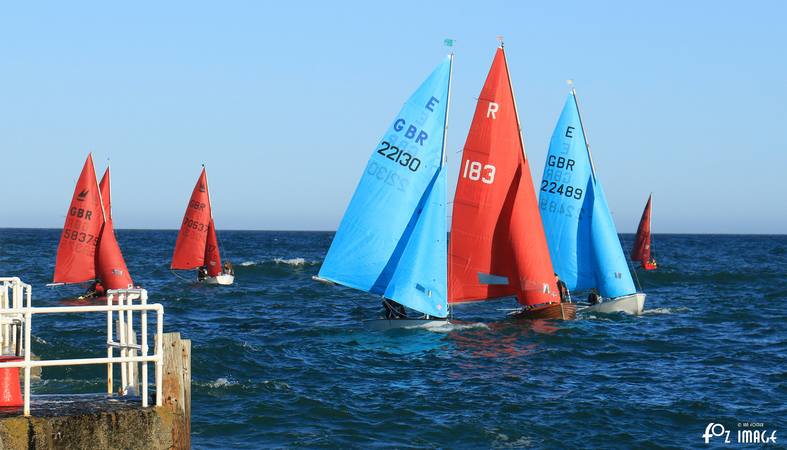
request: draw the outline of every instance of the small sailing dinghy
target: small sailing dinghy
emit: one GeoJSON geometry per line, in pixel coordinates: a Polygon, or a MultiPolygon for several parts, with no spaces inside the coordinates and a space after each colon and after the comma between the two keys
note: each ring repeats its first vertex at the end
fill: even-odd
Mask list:
{"type": "Polygon", "coordinates": [[[96,183],[96,175],[91,154],[89,154],[76,185],[58,247],[54,278],[54,285],[93,282],[89,293],[77,298],[81,300],[90,298],[99,299],[110,289],[125,289],[134,286],[114,233],[111,208],[110,170],[107,168],[100,184],[96,183]]]}
{"type": "Polygon", "coordinates": [[[655,259],[652,255],[651,242],[651,222],[652,192],[649,196],[647,203],[640,220],[631,254],[631,261],[640,262],[643,269],[649,271],[657,269],[657,263],[655,259]]]}
{"type": "Polygon", "coordinates": [[[642,314],[646,294],[637,292],[612,218],[602,186],[595,169],[580,114],[575,89],[571,89],[552,136],[540,188],[540,210],[553,263],[557,273],[571,291],[591,291],[589,306],[581,311],[608,313],[621,312],[632,314],[642,314]]]}
{"type": "Polygon", "coordinates": [[[518,317],[532,319],[574,319],[577,305],[561,300],[540,217],[528,161],[525,153],[515,101],[508,71],[502,40],[478,100],[475,113],[463,151],[453,208],[449,253],[449,301],[452,305],[515,296],[523,308],[513,313],[518,317]]]}
{"type": "Polygon", "coordinates": [[[410,97],[373,151],[318,274],[314,279],[329,284],[338,284],[379,296],[388,304],[397,303],[418,312],[419,317],[412,317],[396,304],[396,318],[366,321],[367,328],[379,330],[404,327],[424,327],[439,326],[447,323],[447,255],[445,137],[449,104],[453,55],[449,55],[410,97]]]}
{"type": "Polygon", "coordinates": [[[219,247],[211,205],[206,170],[204,166],[193,190],[176,242],[171,265],[171,270],[190,270],[197,269],[197,281],[205,284],[218,285],[232,285],[234,281],[231,265],[227,262],[223,267],[221,261],[219,247]]]}

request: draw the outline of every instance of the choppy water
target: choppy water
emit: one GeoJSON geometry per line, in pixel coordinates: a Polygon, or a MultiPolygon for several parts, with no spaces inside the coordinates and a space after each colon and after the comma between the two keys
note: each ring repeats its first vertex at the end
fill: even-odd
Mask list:
{"type": "MultiPolygon", "coordinates": [[[[787,441],[787,236],[656,235],[655,242],[661,270],[638,276],[648,296],[645,316],[584,317],[574,322],[536,322],[507,320],[500,309],[514,307],[514,300],[463,306],[455,311],[462,324],[436,331],[399,330],[383,333],[365,332],[360,321],[377,316],[378,301],[370,296],[311,281],[330,242],[332,233],[282,232],[221,232],[223,254],[236,263],[236,285],[226,288],[195,286],[174,277],[167,268],[177,232],[118,230],[118,237],[135,281],[148,289],[152,300],[166,306],[166,331],[179,331],[193,342],[193,443],[195,448],[326,447],[574,447],[629,448],[633,446],[704,447],[703,432],[710,421],[735,430],[738,422],[760,422],[787,441]]],[[[72,291],[43,287],[51,279],[59,230],[0,230],[0,275],[18,275],[34,286],[34,304],[51,305],[72,291]]],[[[102,315],[35,319],[33,351],[45,358],[105,355],[102,315]]],[[[101,391],[104,387],[103,368],[47,369],[33,393],[101,391]]]]}

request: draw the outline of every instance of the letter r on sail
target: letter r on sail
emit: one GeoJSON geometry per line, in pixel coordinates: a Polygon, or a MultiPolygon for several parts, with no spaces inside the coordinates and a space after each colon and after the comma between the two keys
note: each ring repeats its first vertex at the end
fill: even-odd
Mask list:
{"type": "Polygon", "coordinates": [[[489,102],[487,111],[486,118],[490,118],[490,114],[492,119],[496,119],[496,115],[495,114],[499,109],[499,104],[494,102],[489,102]]]}

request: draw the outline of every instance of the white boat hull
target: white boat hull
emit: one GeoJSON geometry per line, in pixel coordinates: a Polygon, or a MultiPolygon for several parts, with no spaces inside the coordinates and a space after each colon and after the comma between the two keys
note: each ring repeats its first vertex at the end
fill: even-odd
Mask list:
{"type": "Polygon", "coordinates": [[[376,319],[364,321],[364,324],[367,329],[371,331],[382,331],[400,328],[434,328],[444,326],[451,322],[446,319],[376,319]]]}
{"type": "Polygon", "coordinates": [[[234,275],[226,274],[220,274],[214,277],[207,276],[202,282],[206,284],[215,285],[232,285],[234,282],[234,275]]]}
{"type": "Polygon", "coordinates": [[[607,314],[616,313],[624,313],[634,315],[640,315],[643,313],[646,294],[642,293],[637,293],[629,295],[603,301],[603,302],[583,308],[578,312],[587,312],[607,314]]]}

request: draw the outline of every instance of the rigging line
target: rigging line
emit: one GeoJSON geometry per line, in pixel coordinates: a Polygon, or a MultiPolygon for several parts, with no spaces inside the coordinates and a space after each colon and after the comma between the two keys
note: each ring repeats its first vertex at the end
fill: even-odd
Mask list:
{"type": "MultiPolygon", "coordinates": [[[[382,302],[389,308],[397,314],[399,313],[394,309],[394,306],[389,303],[387,299],[384,296],[380,298],[382,298],[382,302]]],[[[410,319],[414,319],[412,318],[406,314],[406,310],[405,308],[405,313],[400,315],[403,317],[398,317],[394,319],[389,319],[389,320],[410,319]]],[[[404,309],[404,305],[399,304],[403,307],[404,309]]]]}
{"type": "MultiPolygon", "coordinates": [[[[624,251],[624,257],[631,271],[634,275],[634,279],[636,283],[636,286],[639,292],[642,292],[642,287],[640,281],[639,281],[637,272],[632,260],[630,259],[628,254],[624,251]]],[[[621,250],[623,250],[623,244],[618,234],[618,241],[621,246],[621,250]]]]}
{"type": "Polygon", "coordinates": [[[185,277],[180,275],[179,273],[172,269],[170,269],[170,272],[175,276],[183,281],[192,282],[193,280],[186,278],[185,277]]]}
{"type": "MultiPolygon", "coordinates": [[[[219,248],[217,250],[217,254],[222,254],[220,249],[224,247],[224,245],[216,226],[214,218],[213,209],[214,209],[211,198],[207,174],[206,165],[202,163],[202,166],[205,171],[206,187],[210,208],[210,219],[213,224],[214,232],[216,236],[219,248]]],[[[220,267],[221,273],[225,273],[223,267],[220,267]]]]}

